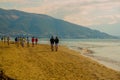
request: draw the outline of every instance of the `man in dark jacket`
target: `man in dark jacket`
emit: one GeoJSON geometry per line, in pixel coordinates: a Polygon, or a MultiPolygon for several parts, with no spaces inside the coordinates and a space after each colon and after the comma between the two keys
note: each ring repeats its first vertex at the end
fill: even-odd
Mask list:
{"type": "Polygon", "coordinates": [[[58,50],[58,46],[59,40],[57,36],[55,39],[55,46],[56,52],[58,50]]]}
{"type": "Polygon", "coordinates": [[[51,36],[50,41],[51,47],[51,51],[54,51],[54,46],[53,48],[54,44],[54,40],[53,36],[51,36]]]}

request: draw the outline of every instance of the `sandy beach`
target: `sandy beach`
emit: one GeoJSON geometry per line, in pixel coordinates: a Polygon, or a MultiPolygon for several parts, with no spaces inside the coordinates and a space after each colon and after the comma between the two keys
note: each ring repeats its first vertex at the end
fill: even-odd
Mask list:
{"type": "Polygon", "coordinates": [[[120,80],[120,72],[113,70],[104,66],[105,65],[100,64],[92,59],[84,56],[82,55],[78,52],[71,50],[64,46],[59,46],[59,48],[58,52],[52,52],[50,49],[50,45],[46,44],[41,44],[37,45],[34,47],[26,47],[26,45],[23,49],[23,47],[16,47],[15,44],[10,44],[9,46],[6,44],[0,42],[0,69],[2,69],[6,75],[14,79],[21,80],[120,80]]]}

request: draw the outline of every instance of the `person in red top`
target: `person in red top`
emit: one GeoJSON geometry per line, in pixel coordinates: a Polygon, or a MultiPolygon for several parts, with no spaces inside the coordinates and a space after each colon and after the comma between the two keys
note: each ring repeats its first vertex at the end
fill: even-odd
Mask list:
{"type": "Polygon", "coordinates": [[[34,47],[34,44],[35,40],[33,36],[31,40],[32,42],[32,47],[34,47]]]}
{"type": "Polygon", "coordinates": [[[36,36],[35,40],[36,46],[38,42],[38,38],[36,36]]]}

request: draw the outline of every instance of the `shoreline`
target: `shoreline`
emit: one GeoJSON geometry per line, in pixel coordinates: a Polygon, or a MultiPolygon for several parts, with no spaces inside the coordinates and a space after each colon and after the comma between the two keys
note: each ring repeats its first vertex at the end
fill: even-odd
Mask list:
{"type": "Polygon", "coordinates": [[[113,60],[109,58],[104,57],[102,56],[103,57],[99,56],[93,54],[96,54],[95,51],[91,50],[87,48],[78,47],[74,46],[69,46],[67,45],[69,49],[79,52],[80,54],[84,56],[92,59],[93,60],[97,61],[98,63],[103,65],[107,67],[116,71],[119,71],[120,73],[120,62],[113,60]]]}
{"type": "MultiPolygon", "coordinates": [[[[95,55],[94,56],[95,50],[93,50],[89,49],[89,48],[94,47],[97,45],[92,45],[94,46],[90,45],[89,46],[87,49],[87,47],[80,47],[74,45],[70,46],[67,44],[64,45],[66,46],[70,49],[76,51],[82,55],[86,57],[88,57],[94,60],[103,65],[116,71],[120,71],[120,62],[107,58],[102,56],[103,57],[95,55]],[[118,66],[117,67],[117,65],[118,65],[118,66]]],[[[46,42],[42,41],[37,44],[42,45],[46,44],[49,45],[49,41],[44,41],[46,42]]],[[[63,44],[60,44],[61,47],[63,44]]],[[[101,47],[99,46],[98,46],[96,47],[101,47]]],[[[12,40],[11,42],[13,42],[12,40]]],[[[83,45],[85,44],[81,44],[83,45]]],[[[85,45],[86,46],[86,43],[85,45]]]]}

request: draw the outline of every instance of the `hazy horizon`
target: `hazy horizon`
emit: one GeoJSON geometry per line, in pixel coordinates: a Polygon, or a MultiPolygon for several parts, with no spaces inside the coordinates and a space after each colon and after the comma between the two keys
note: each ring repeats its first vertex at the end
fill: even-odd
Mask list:
{"type": "Polygon", "coordinates": [[[73,23],[80,25],[81,25],[85,26],[89,28],[98,30],[102,32],[105,32],[111,35],[120,36],[120,17],[120,0],[83,0],[66,0],[68,1],[62,0],[19,0],[21,1],[15,0],[3,0],[1,1],[0,2],[0,8],[7,9],[12,9],[21,10],[27,12],[42,14],[44,14],[60,19],[73,23]]]}

